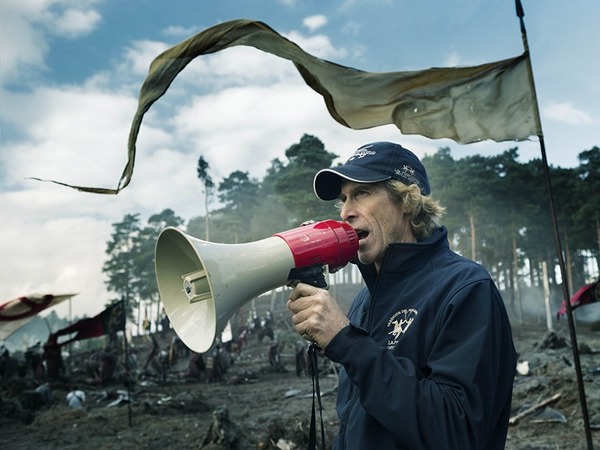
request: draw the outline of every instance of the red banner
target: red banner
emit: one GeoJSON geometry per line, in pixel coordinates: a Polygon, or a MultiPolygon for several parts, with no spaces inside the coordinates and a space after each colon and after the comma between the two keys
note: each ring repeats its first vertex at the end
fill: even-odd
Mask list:
{"type": "Polygon", "coordinates": [[[52,334],[48,339],[48,343],[61,346],[74,341],[87,339],[115,333],[124,330],[125,326],[125,317],[124,302],[120,301],[113,304],[95,317],[83,319],[67,327],[52,334]],[[69,335],[75,333],[75,335],[62,342],[58,342],[59,336],[69,335]]]}

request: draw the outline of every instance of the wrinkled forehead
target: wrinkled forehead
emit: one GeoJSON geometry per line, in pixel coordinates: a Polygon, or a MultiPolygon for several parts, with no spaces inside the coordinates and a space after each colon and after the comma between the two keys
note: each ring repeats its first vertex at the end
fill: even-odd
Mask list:
{"type": "Polygon", "coordinates": [[[341,180],[341,184],[340,193],[338,197],[341,198],[347,197],[351,195],[356,195],[357,192],[376,192],[382,190],[387,190],[385,186],[385,181],[380,182],[366,183],[361,183],[349,180],[341,180]]]}

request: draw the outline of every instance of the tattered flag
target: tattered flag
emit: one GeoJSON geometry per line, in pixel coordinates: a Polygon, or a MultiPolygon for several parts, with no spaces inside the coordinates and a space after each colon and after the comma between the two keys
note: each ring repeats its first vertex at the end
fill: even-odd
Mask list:
{"type": "Polygon", "coordinates": [[[531,84],[529,57],[527,52],[517,57],[472,67],[436,68],[421,71],[373,73],[350,68],[312,56],[262,22],[247,20],[231,20],[207,29],[168,49],[154,59],[140,91],[138,107],[131,126],[128,144],[128,160],[116,189],[85,187],[53,182],[86,192],[116,194],[131,182],[136,153],[136,141],[144,115],[155,101],[163,96],[175,78],[194,58],[235,46],[250,46],[293,62],[306,84],[321,95],[331,116],[342,125],[354,129],[364,129],[393,123],[405,134],[417,134],[431,138],[448,138],[464,144],[485,140],[503,141],[510,140],[525,140],[534,135],[541,136],[541,130],[531,84]]]}
{"type": "Polygon", "coordinates": [[[98,315],[91,318],[83,319],[75,323],[52,334],[48,340],[49,343],[61,346],[74,341],[82,340],[118,332],[124,330],[125,326],[125,317],[124,302],[121,300],[111,305],[98,315]],[[73,335],[64,341],[60,342],[58,338],[67,335],[73,335]]]}
{"type": "Polygon", "coordinates": [[[22,296],[8,301],[0,305],[0,341],[8,339],[11,335],[34,318],[37,314],[46,309],[54,306],[78,294],[32,294],[27,296],[22,296]]]}

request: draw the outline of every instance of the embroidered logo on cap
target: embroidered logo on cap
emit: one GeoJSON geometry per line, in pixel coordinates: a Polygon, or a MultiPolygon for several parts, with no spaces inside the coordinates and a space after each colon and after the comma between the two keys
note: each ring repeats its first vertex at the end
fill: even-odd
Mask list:
{"type": "Polygon", "coordinates": [[[366,156],[370,155],[374,155],[378,152],[371,150],[368,149],[373,146],[370,145],[369,146],[363,147],[356,150],[353,155],[349,158],[347,162],[351,161],[357,158],[360,159],[366,156]]]}
{"type": "Polygon", "coordinates": [[[407,184],[415,184],[420,187],[422,186],[419,180],[415,175],[415,169],[411,165],[405,164],[400,169],[396,168],[394,169],[394,173],[398,176],[410,182],[407,184]]]}

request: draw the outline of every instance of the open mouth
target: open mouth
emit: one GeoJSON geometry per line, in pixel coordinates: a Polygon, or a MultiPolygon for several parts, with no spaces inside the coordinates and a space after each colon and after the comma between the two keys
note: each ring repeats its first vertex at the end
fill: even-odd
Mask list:
{"type": "Polygon", "coordinates": [[[359,241],[365,239],[368,235],[369,233],[366,231],[358,231],[357,229],[357,234],[359,241]]]}

